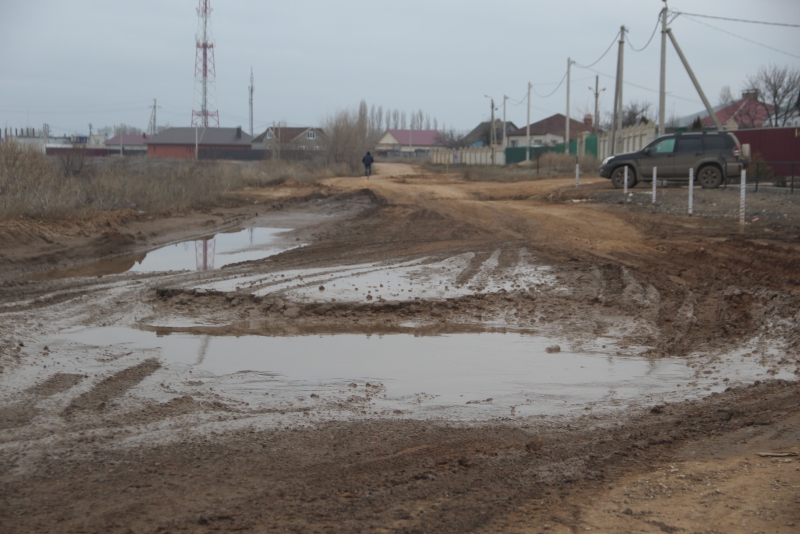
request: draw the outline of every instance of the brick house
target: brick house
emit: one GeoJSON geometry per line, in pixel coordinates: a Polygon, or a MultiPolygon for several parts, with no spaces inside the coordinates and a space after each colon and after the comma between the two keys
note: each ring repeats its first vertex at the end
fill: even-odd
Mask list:
{"type": "Polygon", "coordinates": [[[252,136],[242,131],[241,127],[232,128],[212,127],[206,128],[178,127],[167,129],[146,141],[148,157],[191,159],[195,157],[196,148],[200,150],[251,150],[252,136]]]}

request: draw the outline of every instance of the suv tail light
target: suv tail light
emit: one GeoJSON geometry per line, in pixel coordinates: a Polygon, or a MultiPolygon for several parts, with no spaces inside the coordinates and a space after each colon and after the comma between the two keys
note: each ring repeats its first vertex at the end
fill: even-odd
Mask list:
{"type": "Polygon", "coordinates": [[[733,155],[736,157],[738,157],[741,155],[740,146],[737,144],[734,149],[733,151],[733,155]]]}

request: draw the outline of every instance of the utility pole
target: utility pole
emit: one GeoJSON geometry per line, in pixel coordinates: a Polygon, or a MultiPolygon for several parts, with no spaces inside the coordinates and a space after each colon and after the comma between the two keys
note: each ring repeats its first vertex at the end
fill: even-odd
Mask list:
{"type": "Polygon", "coordinates": [[[495,111],[494,100],[495,99],[491,98],[491,106],[490,139],[490,145],[493,146],[496,144],[495,115],[494,113],[495,111]]]}
{"type": "Polygon", "coordinates": [[[88,124],[89,130],[89,136],[87,140],[87,146],[91,141],[93,128],[92,127],[92,123],[90,123],[88,124]]]}
{"type": "Polygon", "coordinates": [[[504,95],[503,98],[503,144],[502,142],[503,149],[505,149],[507,145],[506,136],[507,131],[506,122],[506,102],[508,98],[508,96],[504,95]]]}
{"type": "Polygon", "coordinates": [[[567,66],[567,75],[566,98],[566,109],[565,132],[565,154],[569,155],[570,151],[570,92],[571,70],[571,66],[574,62],[568,57],[567,66]]]}
{"type": "Polygon", "coordinates": [[[667,29],[667,33],[687,72],[704,104],[709,115],[715,123],[717,130],[724,130],[721,124],[702,89],[687,60],[677,42],[671,30],[672,29],[667,29]]]}
{"type": "Polygon", "coordinates": [[[611,137],[611,155],[617,154],[617,144],[616,140],[617,134],[622,128],[622,96],[623,72],[624,50],[624,40],[626,29],[624,25],[621,28],[618,55],[618,59],[615,88],[614,104],[613,108],[614,112],[611,137]]]}
{"type": "Polygon", "coordinates": [[[250,128],[250,132],[251,138],[254,134],[253,125],[253,99],[254,87],[253,70],[251,66],[251,73],[249,91],[249,114],[250,128]]]}
{"type": "MultiPolygon", "coordinates": [[[[599,74],[596,77],[596,84],[594,89],[595,103],[595,110],[594,115],[593,130],[595,134],[599,129],[599,106],[598,108],[599,95],[601,91],[599,88],[599,74]]],[[[606,88],[603,88],[602,91],[606,91],[606,88]]],[[[588,90],[593,90],[590,86],[588,90]]]]}
{"type": "Polygon", "coordinates": [[[527,100],[527,109],[526,132],[526,146],[527,144],[526,153],[526,162],[530,162],[530,144],[531,146],[530,137],[530,102],[531,84],[529,81],[528,85],[527,100]]]}
{"type": "Polygon", "coordinates": [[[667,23],[668,8],[665,0],[664,1],[665,5],[661,12],[661,24],[662,28],[661,45],[660,79],[659,98],[659,115],[658,136],[665,135],[665,118],[666,96],[666,55],[667,23]]]}

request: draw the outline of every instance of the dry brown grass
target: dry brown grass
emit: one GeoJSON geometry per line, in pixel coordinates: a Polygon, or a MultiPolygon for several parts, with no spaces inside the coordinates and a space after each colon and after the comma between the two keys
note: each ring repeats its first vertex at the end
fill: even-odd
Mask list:
{"type": "Polygon", "coordinates": [[[139,158],[96,158],[78,174],[64,177],[58,158],[46,157],[37,150],[10,141],[0,143],[0,220],[23,216],[41,219],[56,219],[85,212],[104,211],[126,208],[147,212],[172,211],[212,205],[218,202],[226,192],[243,188],[273,185],[290,179],[304,183],[310,183],[325,177],[347,174],[350,170],[344,165],[323,166],[319,163],[271,161],[255,162],[217,162],[139,158]]]}

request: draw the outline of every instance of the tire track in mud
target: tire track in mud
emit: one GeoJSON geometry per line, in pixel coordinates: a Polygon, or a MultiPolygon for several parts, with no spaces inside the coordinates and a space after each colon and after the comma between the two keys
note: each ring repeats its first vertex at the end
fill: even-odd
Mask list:
{"type": "Polygon", "coordinates": [[[22,394],[22,400],[14,404],[0,407],[0,429],[18,428],[29,424],[40,412],[36,407],[37,403],[43,399],[69,390],[83,380],[84,375],[68,373],[57,373],[44,381],[25,390],[22,394]]]}
{"type": "Polygon", "coordinates": [[[491,254],[487,252],[476,252],[474,255],[469,264],[459,275],[456,279],[456,285],[459,286],[467,284],[474,277],[479,273],[484,263],[490,258],[491,254]]]}
{"type": "Polygon", "coordinates": [[[95,385],[92,389],[73,400],[62,412],[62,416],[69,418],[79,412],[88,411],[101,411],[105,409],[107,402],[122,395],[162,367],[160,363],[156,358],[152,358],[118,372],[95,385]]]}

